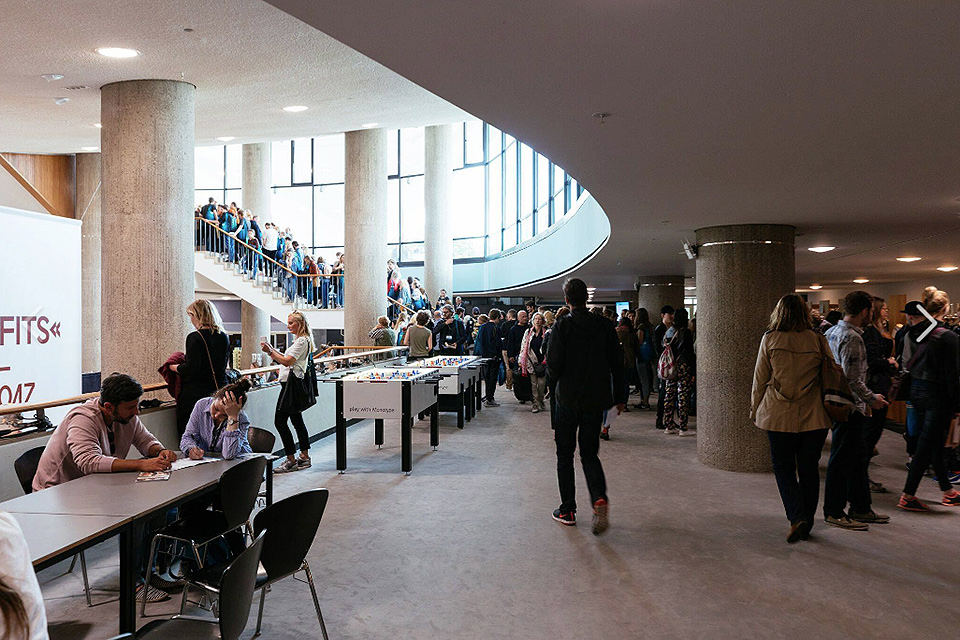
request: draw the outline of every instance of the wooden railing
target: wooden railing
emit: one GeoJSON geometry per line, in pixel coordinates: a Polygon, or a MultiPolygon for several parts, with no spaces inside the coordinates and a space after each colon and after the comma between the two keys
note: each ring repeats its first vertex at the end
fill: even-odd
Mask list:
{"type": "MultiPolygon", "coordinates": [[[[348,346],[330,346],[317,353],[314,357],[315,362],[324,366],[329,363],[348,362],[352,360],[363,359],[373,356],[379,356],[392,352],[396,352],[398,356],[407,351],[409,347],[402,346],[373,349],[368,347],[348,346]],[[337,350],[354,350],[360,353],[347,354],[336,356],[325,355],[337,350]]],[[[47,409],[81,403],[89,399],[99,397],[99,392],[94,392],[71,397],[37,403],[14,405],[0,405],[0,415],[31,412],[36,411],[41,412],[47,409]]],[[[271,366],[247,369],[239,371],[241,377],[264,374],[280,370],[279,364],[271,366]]],[[[166,382],[143,385],[144,393],[166,390],[167,386],[166,382]]]]}

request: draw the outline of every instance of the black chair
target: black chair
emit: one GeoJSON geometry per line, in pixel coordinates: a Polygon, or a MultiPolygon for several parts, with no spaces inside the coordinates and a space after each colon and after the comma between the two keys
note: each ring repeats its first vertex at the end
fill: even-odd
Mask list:
{"type": "Polygon", "coordinates": [[[272,454],[273,452],[276,440],[276,435],[266,430],[256,427],[250,426],[247,432],[247,439],[254,453],[261,453],[272,454]]]}
{"type": "MultiPolygon", "coordinates": [[[[38,468],[40,459],[45,447],[37,447],[27,451],[17,458],[14,463],[15,471],[24,493],[28,494],[32,493],[32,484],[38,468]]],[[[92,607],[92,603],[85,559],[84,551],[74,556],[66,573],[72,573],[79,557],[83,583],[87,606],[92,607]]]]}
{"type": "MultiPolygon", "coordinates": [[[[250,531],[249,518],[255,504],[266,464],[265,458],[259,456],[244,461],[225,471],[219,479],[219,509],[200,511],[179,519],[157,531],[152,539],[145,583],[150,584],[152,570],[158,551],[158,543],[162,540],[190,544],[198,568],[203,567],[203,558],[199,552],[202,547],[206,553],[206,545],[242,527],[250,531]]],[[[145,588],[141,606],[141,616],[145,615],[146,593],[145,588]]]]}
{"type": "MultiPolygon", "coordinates": [[[[261,593],[257,625],[254,637],[259,636],[266,594],[272,584],[302,570],[306,574],[324,640],[328,638],[312,574],[306,556],[314,540],[329,497],[328,489],[313,489],[284,499],[260,511],[254,519],[254,530],[257,536],[265,535],[264,549],[259,560],[263,569],[257,577],[256,587],[261,593]]],[[[190,575],[183,592],[181,603],[181,614],[186,606],[187,586],[192,585],[216,593],[222,579],[225,563],[204,568],[190,575]]]]}
{"type": "Polygon", "coordinates": [[[219,619],[179,616],[169,620],[157,620],[147,623],[134,634],[128,633],[117,636],[111,640],[180,640],[187,637],[193,640],[238,640],[245,628],[248,620],[257,578],[258,566],[264,542],[265,534],[261,534],[242,552],[230,563],[223,573],[221,584],[217,591],[220,604],[219,619]]]}

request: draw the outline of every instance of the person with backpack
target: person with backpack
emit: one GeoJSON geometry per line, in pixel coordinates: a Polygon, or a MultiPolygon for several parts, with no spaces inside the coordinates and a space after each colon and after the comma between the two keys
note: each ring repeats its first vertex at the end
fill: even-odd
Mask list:
{"type": "Polygon", "coordinates": [[[910,327],[905,338],[904,357],[909,359],[905,367],[910,377],[909,398],[916,414],[918,430],[915,453],[910,463],[907,477],[898,507],[906,511],[925,512],[930,508],[915,496],[925,472],[932,463],[938,484],[942,492],[941,504],[945,506],[960,506],[960,495],[951,485],[944,455],[946,438],[952,421],[960,410],[960,337],[944,327],[943,320],[951,302],[945,292],[937,290],[924,302],[924,308],[934,319],[933,323],[927,319],[910,327]]]}
{"type": "Polygon", "coordinates": [[[659,367],[659,375],[665,382],[665,388],[663,416],[664,433],[668,435],[676,434],[682,436],[690,435],[688,420],[696,368],[696,359],[693,335],[689,328],[688,312],[682,308],[676,310],[673,317],[673,324],[665,333],[659,367]]]}
{"type": "Polygon", "coordinates": [[[656,350],[654,346],[653,327],[650,322],[648,310],[644,308],[639,308],[636,314],[636,330],[637,340],[640,345],[637,355],[637,367],[640,386],[641,401],[635,405],[636,408],[650,410],[651,406],[649,400],[653,387],[654,376],[653,365],[656,355],[656,350]]]}
{"type": "Polygon", "coordinates": [[[755,368],[751,398],[751,418],[757,427],[767,433],[777,485],[790,527],[786,542],[794,543],[808,538],[816,517],[820,486],[819,462],[828,430],[832,425],[823,404],[821,374],[825,358],[833,358],[826,340],[813,326],[804,300],[798,294],[787,294],[777,302],[768,327],[762,338],[755,368]]]}

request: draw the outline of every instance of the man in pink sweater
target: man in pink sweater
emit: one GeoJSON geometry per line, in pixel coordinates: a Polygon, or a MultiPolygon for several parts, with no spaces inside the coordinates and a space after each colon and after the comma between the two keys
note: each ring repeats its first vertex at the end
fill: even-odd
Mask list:
{"type": "Polygon", "coordinates": [[[37,491],[90,474],[132,471],[156,471],[168,469],[177,458],[176,452],[165,449],[160,443],[142,424],[139,418],[139,400],[143,393],[142,386],[129,375],[114,373],[102,381],[100,398],[93,398],[71,410],[54,431],[43,452],[33,483],[33,490],[37,491]],[[131,446],[135,447],[145,458],[134,460],[124,459],[131,446]]]}

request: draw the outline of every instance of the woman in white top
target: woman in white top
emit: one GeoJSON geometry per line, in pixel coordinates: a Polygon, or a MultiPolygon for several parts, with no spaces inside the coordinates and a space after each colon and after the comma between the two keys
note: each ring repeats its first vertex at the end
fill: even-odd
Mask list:
{"type": "Polygon", "coordinates": [[[311,460],[309,454],[309,436],[301,413],[315,402],[315,397],[303,398],[296,391],[298,385],[302,385],[308,369],[309,361],[315,349],[311,330],[305,316],[299,311],[294,311],[287,318],[287,328],[296,338],[283,354],[265,342],[261,342],[261,349],[280,365],[279,379],[282,384],[275,415],[275,426],[282,440],[287,458],[275,469],[273,473],[284,473],[311,467],[311,460]],[[300,447],[300,456],[295,458],[296,449],[292,434],[287,423],[288,419],[295,427],[300,447]]]}
{"type": "Polygon", "coordinates": [[[7,640],[48,640],[47,622],[42,596],[24,536],[17,522],[10,514],[0,512],[0,638],[7,640]]]}

